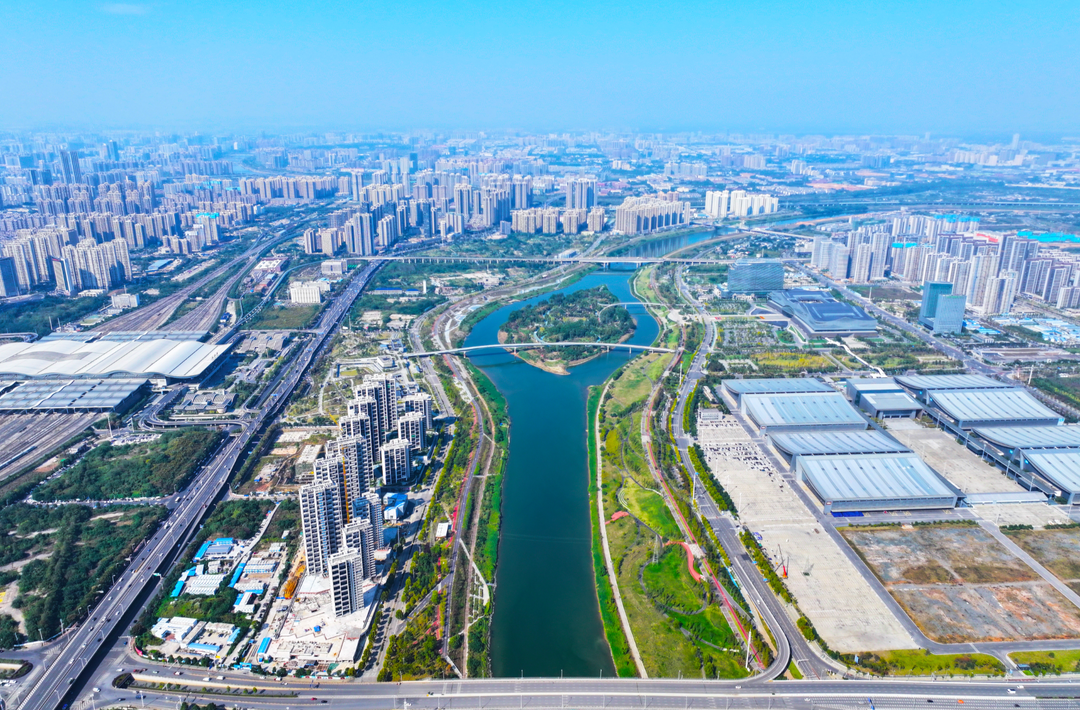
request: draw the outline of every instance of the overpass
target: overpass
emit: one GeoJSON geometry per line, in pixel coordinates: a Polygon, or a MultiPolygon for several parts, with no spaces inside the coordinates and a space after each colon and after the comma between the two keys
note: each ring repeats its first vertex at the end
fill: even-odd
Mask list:
{"type": "Polygon", "coordinates": [[[522,349],[530,349],[556,347],[573,347],[577,346],[594,347],[602,347],[612,350],[619,348],[625,348],[629,351],[637,350],[651,352],[674,353],[673,349],[621,343],[585,342],[555,342],[551,343],[539,342],[529,343],[499,343],[440,350],[411,353],[404,354],[406,358],[415,358],[428,357],[446,354],[457,354],[494,349],[501,349],[513,352],[522,349]]]}

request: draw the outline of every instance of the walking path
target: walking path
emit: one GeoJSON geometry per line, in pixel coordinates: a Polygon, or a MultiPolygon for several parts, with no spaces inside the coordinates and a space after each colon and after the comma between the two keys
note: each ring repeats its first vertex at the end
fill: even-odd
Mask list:
{"type": "MultiPolygon", "coordinates": [[[[610,579],[615,601],[622,625],[627,638],[630,652],[641,678],[649,678],[637,647],[636,643],[621,596],[617,578],[610,552],[606,526],[603,502],[602,458],[599,411],[594,422],[594,432],[596,447],[596,492],[599,527],[607,572],[610,579]]],[[[613,380],[609,379],[599,399],[601,407],[613,380]]]]}

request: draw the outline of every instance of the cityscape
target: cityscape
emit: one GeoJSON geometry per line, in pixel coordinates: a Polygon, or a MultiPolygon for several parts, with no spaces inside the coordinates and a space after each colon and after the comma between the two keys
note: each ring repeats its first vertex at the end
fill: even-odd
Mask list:
{"type": "MultiPolygon", "coordinates": [[[[769,33],[746,7],[570,7],[260,7],[66,3],[55,16],[36,6],[13,9],[0,119],[0,521],[0,708],[13,710],[370,708],[903,709],[942,703],[995,710],[1080,708],[1080,154],[1073,49],[1031,55],[1009,46],[1017,12],[979,7],[987,39],[932,40],[967,20],[969,8],[802,8],[768,2],[769,33]],[[562,36],[572,26],[602,29],[587,47],[562,36]],[[1014,86],[1007,113],[988,106],[1014,86]]],[[[1074,48],[1076,9],[1047,2],[1023,22],[1031,37],[1074,48]]]]}

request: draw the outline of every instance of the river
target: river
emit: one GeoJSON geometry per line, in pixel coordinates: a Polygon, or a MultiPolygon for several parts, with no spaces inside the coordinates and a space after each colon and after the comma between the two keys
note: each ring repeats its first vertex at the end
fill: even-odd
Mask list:
{"type": "MultiPolygon", "coordinates": [[[[629,357],[626,351],[606,354],[571,369],[569,375],[555,375],[536,368],[503,351],[470,356],[506,397],[511,421],[511,440],[504,481],[501,534],[491,635],[492,670],[496,677],[611,676],[615,674],[599,614],[591,557],[588,481],[586,402],[588,386],[600,384],[629,357]]],[[[503,307],[477,324],[464,343],[469,346],[496,343],[498,330],[511,312],[551,297],[550,293],[503,307]]],[[[629,288],[633,272],[596,272],[561,290],[566,293],[606,284],[621,302],[636,301],[629,288]]],[[[641,305],[629,306],[638,323],[630,344],[650,345],[658,333],[658,325],[641,305]]]]}

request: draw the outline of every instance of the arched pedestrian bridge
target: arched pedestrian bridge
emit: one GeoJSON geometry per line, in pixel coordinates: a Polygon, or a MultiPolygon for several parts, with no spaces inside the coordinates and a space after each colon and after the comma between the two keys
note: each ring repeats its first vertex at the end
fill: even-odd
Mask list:
{"type": "Polygon", "coordinates": [[[409,358],[429,357],[446,354],[460,354],[488,350],[501,349],[513,352],[523,349],[582,346],[606,348],[610,351],[625,349],[629,351],[639,351],[669,353],[675,353],[674,349],[622,343],[584,342],[554,342],[550,343],[538,342],[528,343],[500,343],[412,353],[406,353],[404,357],[409,358]]]}

